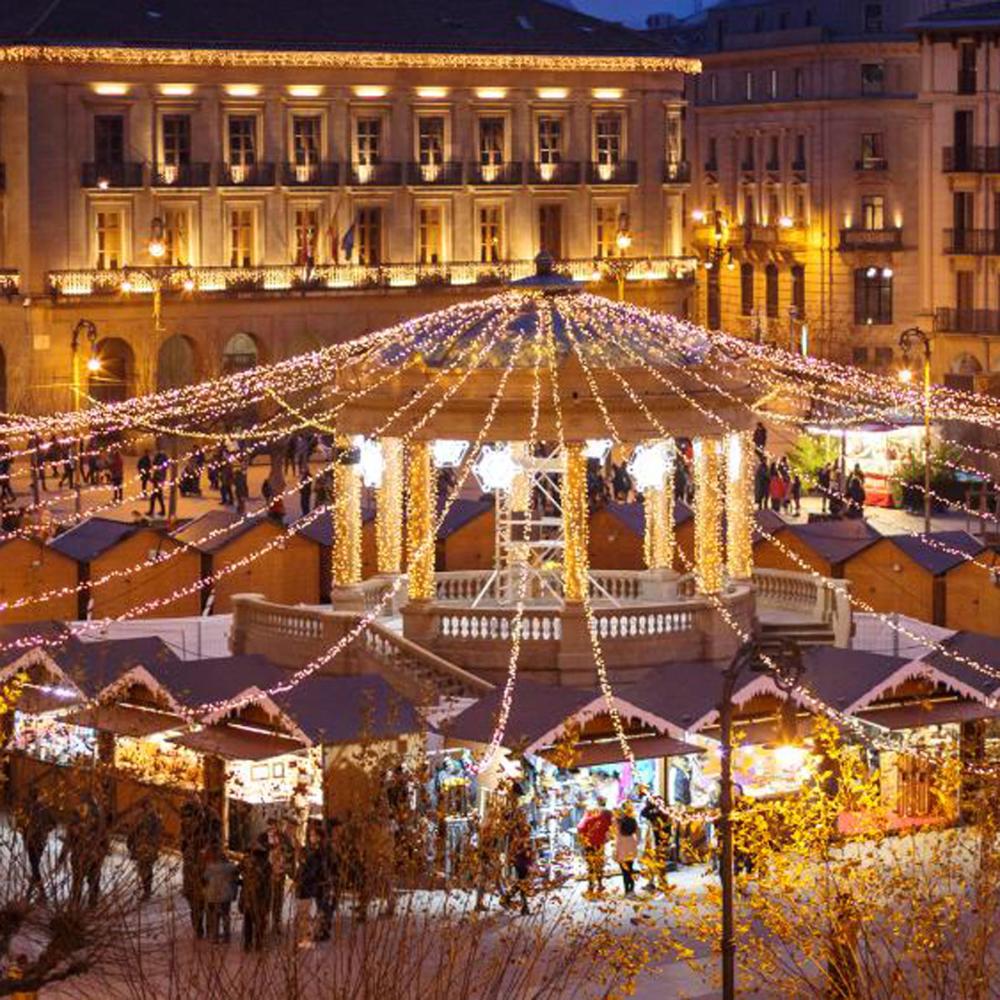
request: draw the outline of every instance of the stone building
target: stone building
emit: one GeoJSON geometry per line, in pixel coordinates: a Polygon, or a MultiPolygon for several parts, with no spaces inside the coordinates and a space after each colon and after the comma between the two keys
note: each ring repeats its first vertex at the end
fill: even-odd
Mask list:
{"type": "Polygon", "coordinates": [[[889,370],[897,358],[899,331],[921,320],[927,326],[930,312],[923,306],[918,247],[921,173],[925,168],[920,134],[927,111],[919,100],[921,55],[911,23],[925,12],[929,0],[897,0],[891,3],[823,0],[804,2],[723,0],[681,32],[689,47],[703,58],[703,74],[690,81],[689,147],[695,175],[688,222],[690,243],[701,259],[699,317],[709,325],[850,363],[889,370]]]}
{"type": "Polygon", "coordinates": [[[688,168],[683,156],[684,73],[697,71],[697,61],[670,56],[643,34],[536,0],[506,0],[486,7],[445,1],[405,8],[379,0],[347,10],[255,0],[211,9],[189,0],[128,6],[27,0],[0,14],[0,294],[0,328],[6,408],[32,410],[71,406],[86,394],[110,400],[272,360],[417,316],[529,272],[534,254],[547,248],[581,281],[608,278],[599,259],[621,254],[623,232],[632,240],[625,253],[641,260],[627,283],[629,297],[672,311],[685,311],[692,262],[681,257],[688,168]],[[91,353],[101,362],[98,373],[86,375],[91,353]]]}

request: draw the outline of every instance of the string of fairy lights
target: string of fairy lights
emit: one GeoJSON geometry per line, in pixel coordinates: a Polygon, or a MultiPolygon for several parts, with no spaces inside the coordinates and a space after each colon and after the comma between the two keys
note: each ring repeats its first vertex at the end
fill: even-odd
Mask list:
{"type": "MultiPolygon", "coordinates": [[[[739,637],[749,636],[721,596],[726,580],[749,578],[751,559],[752,485],[749,475],[752,447],[745,431],[671,379],[633,347],[636,330],[647,333],[642,346],[664,364],[694,378],[704,388],[757,413],[745,398],[702,374],[698,364],[678,360],[708,344],[700,364],[718,358],[720,371],[734,368],[773,391],[789,384],[799,396],[839,406],[915,408],[922,403],[918,391],[896,386],[883,377],[705,331],[691,324],[587,295],[551,299],[523,292],[507,292],[404,323],[357,341],[222,378],[119,403],[94,402],[86,409],[49,418],[10,415],[3,432],[9,441],[55,433],[72,441],[101,435],[156,432],[205,442],[237,437],[252,444],[280,441],[295,429],[314,428],[334,434],[335,458],[308,480],[330,473],[335,479],[334,500],[288,526],[244,557],[193,583],[128,608],[117,620],[140,616],[217,581],[282,544],[322,515],[333,519],[334,553],[334,579],[347,586],[360,582],[359,546],[361,481],[358,472],[335,457],[353,443],[338,426],[338,417],[351,402],[391,381],[406,367],[419,362],[423,348],[461,347],[367,436],[397,443],[381,449],[387,477],[378,488],[379,506],[389,512],[381,521],[380,561],[397,568],[394,581],[336,642],[265,694],[286,692],[330,662],[374,623],[405,583],[413,601],[434,598],[433,551],[435,537],[489,435],[512,371],[522,358],[522,339],[509,351],[486,414],[442,504],[435,511],[433,464],[423,430],[442,411],[494,347],[516,339],[504,335],[529,300],[539,317],[534,347],[546,360],[559,453],[563,455],[564,597],[582,608],[600,688],[626,760],[635,761],[617,705],[601,643],[588,576],[587,459],[583,443],[566,439],[556,337],[567,336],[594,403],[615,444],[626,447],[583,347],[584,341],[605,360],[600,370],[612,377],[665,443],[673,438],[611,358],[622,353],[725,433],[695,439],[696,557],[690,569],[702,593],[739,637]],[[271,403],[280,411],[233,434],[204,429],[263,403],[271,403]],[[409,576],[398,573],[404,522],[409,576]],[[724,540],[720,528],[725,505],[731,536],[724,540]],[[557,302],[566,325],[558,332],[553,318],[557,302]],[[341,382],[352,369],[357,382],[346,390],[341,382]],[[424,405],[443,383],[444,389],[425,409],[424,405]]],[[[489,763],[501,746],[514,698],[527,594],[527,564],[520,566],[507,671],[496,725],[480,766],[489,763]]],[[[933,393],[935,417],[1000,428],[1000,414],[986,396],[942,388],[933,393]]],[[[1000,671],[917,634],[888,616],[880,616],[890,628],[998,681],[1000,671]]],[[[794,695],[867,742],[872,738],[868,725],[821,702],[804,687],[794,695]]],[[[528,454],[537,446],[541,403],[541,362],[534,354],[528,454]]],[[[1,612],[80,591],[82,584],[0,603],[1,612]]],[[[170,558],[169,554],[106,574],[85,584],[91,589],[170,558]]],[[[191,544],[205,543],[267,512],[251,511],[191,544]]],[[[192,720],[235,709],[233,700],[204,705],[191,712],[192,720]]],[[[43,635],[18,637],[0,649],[33,648],[52,641],[43,635]]],[[[841,591],[801,560],[796,560],[820,585],[841,591]]],[[[673,553],[672,541],[664,535],[649,552],[673,553]]],[[[758,531],[795,561],[796,554],[758,526],[758,531]]],[[[656,521],[673,516],[668,503],[657,509],[656,521]]],[[[990,458],[997,454],[979,446],[970,451],[990,458]]],[[[794,416],[778,413],[774,419],[794,424],[794,416]]],[[[865,603],[851,596],[853,605],[873,613],[865,603]]],[[[46,498],[37,508],[54,505],[56,498],[46,498]]],[[[30,446],[17,454],[38,455],[30,446]]],[[[296,482],[281,498],[299,490],[296,482]]]]}

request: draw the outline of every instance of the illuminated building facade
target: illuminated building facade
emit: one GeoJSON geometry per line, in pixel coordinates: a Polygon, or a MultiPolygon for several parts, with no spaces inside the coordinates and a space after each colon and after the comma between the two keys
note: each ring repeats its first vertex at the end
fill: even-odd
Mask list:
{"type": "Polygon", "coordinates": [[[200,5],[191,1],[127,12],[96,3],[68,6],[30,2],[0,16],[0,160],[4,163],[0,244],[0,330],[7,408],[33,410],[72,405],[78,391],[106,399],[176,385],[361,334],[533,272],[533,257],[544,248],[581,281],[607,277],[599,259],[621,254],[619,235],[628,230],[629,254],[642,262],[629,273],[628,297],[671,311],[685,312],[692,263],[683,257],[684,195],[690,175],[683,153],[684,75],[698,63],[665,55],[653,41],[635,32],[535,0],[488,9],[424,6],[412,23],[389,3],[369,3],[348,18],[315,10],[277,15],[263,0],[241,5],[239,24],[212,23],[200,5]],[[82,317],[95,323],[101,370],[87,385],[73,384],[72,331],[82,317]]]}

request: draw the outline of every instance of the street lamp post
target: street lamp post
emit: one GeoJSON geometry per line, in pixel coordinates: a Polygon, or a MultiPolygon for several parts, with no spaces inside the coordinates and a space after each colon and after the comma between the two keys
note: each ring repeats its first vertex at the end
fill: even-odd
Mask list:
{"type": "MultiPolygon", "coordinates": [[[[800,651],[797,646],[788,643],[777,660],[763,661],[755,642],[750,641],[741,646],[723,673],[722,697],[719,708],[721,751],[721,779],[719,829],[720,837],[720,877],[722,893],[722,923],[721,946],[723,1000],[734,1000],[736,993],[736,968],[734,843],[732,822],[733,802],[732,760],[733,697],[737,682],[746,669],[768,673],[788,698],[800,680],[804,669],[800,651]]],[[[783,724],[783,738],[794,738],[787,724],[783,724]]]]}
{"type": "MultiPolygon", "coordinates": [[[[96,353],[97,327],[92,321],[81,318],[73,328],[71,339],[73,403],[74,410],[82,410],[82,377],[79,352],[81,335],[85,335],[89,346],[89,353],[86,365],[88,373],[95,374],[100,371],[101,363],[96,353]]],[[[73,478],[75,485],[75,511],[78,516],[82,509],[82,500],[80,479],[82,472],[82,449],[77,447],[77,457],[80,461],[80,467],[76,469],[73,478]]]]}
{"type": "Polygon", "coordinates": [[[633,237],[629,227],[627,213],[621,213],[618,222],[618,229],[615,239],[615,245],[618,251],[617,256],[609,256],[600,260],[608,274],[616,281],[619,301],[624,301],[625,295],[625,283],[628,276],[638,263],[637,259],[629,257],[627,253],[633,242],[633,237]]]}
{"type": "Polygon", "coordinates": [[[931,512],[932,508],[931,487],[931,341],[929,335],[919,327],[911,327],[901,333],[899,343],[903,353],[904,367],[899,374],[901,381],[905,384],[912,382],[913,373],[909,365],[911,348],[918,343],[923,347],[923,421],[924,425],[923,446],[924,480],[923,502],[924,514],[924,534],[929,534],[931,530],[931,512]]]}

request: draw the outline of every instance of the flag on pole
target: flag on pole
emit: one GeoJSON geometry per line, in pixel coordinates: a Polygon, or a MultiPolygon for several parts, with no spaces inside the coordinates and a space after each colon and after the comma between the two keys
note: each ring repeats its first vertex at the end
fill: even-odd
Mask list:
{"type": "Polygon", "coordinates": [[[349,261],[352,257],[355,239],[355,223],[352,223],[345,234],[342,243],[342,248],[344,253],[345,259],[349,261]]]}

